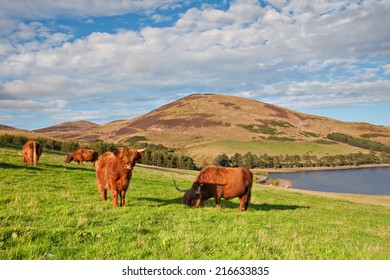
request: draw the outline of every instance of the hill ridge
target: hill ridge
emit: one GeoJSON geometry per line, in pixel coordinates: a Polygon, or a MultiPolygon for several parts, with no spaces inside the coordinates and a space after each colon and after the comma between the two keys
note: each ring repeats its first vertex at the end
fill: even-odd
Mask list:
{"type": "MultiPolygon", "coordinates": [[[[117,120],[101,125],[87,121],[68,122],[32,131],[41,136],[64,140],[91,141],[101,140],[109,142],[122,142],[134,136],[143,136],[147,143],[162,144],[168,147],[180,149],[183,153],[199,160],[209,158],[217,153],[228,149],[221,147],[215,150],[210,150],[213,145],[224,145],[230,141],[233,141],[229,148],[233,147],[237,143],[244,143],[236,147],[241,152],[246,152],[244,146],[248,147],[259,146],[255,143],[271,143],[274,147],[283,142],[294,147],[308,143],[322,142],[324,152],[331,147],[326,137],[329,133],[340,132],[356,137],[363,134],[385,144],[390,144],[390,127],[378,126],[367,123],[357,123],[345,122],[315,115],[306,114],[279,106],[242,97],[228,95],[195,93],[180,98],[172,102],[163,105],[147,113],[131,119],[117,120]]],[[[253,151],[251,147],[246,151],[253,151]]]]}

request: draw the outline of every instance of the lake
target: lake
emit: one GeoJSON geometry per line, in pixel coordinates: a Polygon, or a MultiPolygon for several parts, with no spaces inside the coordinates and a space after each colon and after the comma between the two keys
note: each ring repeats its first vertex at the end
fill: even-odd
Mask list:
{"type": "Polygon", "coordinates": [[[379,168],[367,168],[359,169],[337,170],[315,171],[307,171],[288,173],[270,173],[268,177],[289,180],[293,182],[293,188],[307,190],[326,192],[349,193],[358,194],[381,195],[390,195],[390,167],[381,167],[379,168]]]}

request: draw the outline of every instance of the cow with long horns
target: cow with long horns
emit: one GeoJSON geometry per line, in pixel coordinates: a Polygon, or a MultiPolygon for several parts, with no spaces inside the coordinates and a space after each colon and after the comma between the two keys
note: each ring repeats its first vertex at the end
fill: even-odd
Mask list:
{"type": "Polygon", "coordinates": [[[145,154],[146,148],[139,150],[131,148],[122,148],[112,152],[105,152],[99,159],[96,168],[96,172],[97,186],[102,200],[107,200],[107,191],[108,189],[111,193],[113,204],[116,208],[118,205],[118,195],[121,197],[120,206],[125,206],[125,195],[129,185],[132,175],[132,171],[137,161],[141,159],[145,154]]]}
{"type": "Polygon", "coordinates": [[[229,199],[240,197],[240,203],[237,211],[249,210],[249,208],[253,179],[253,175],[249,169],[245,168],[228,168],[212,166],[208,166],[201,171],[200,172],[193,183],[191,189],[183,190],[178,187],[174,180],[174,185],[177,190],[184,192],[183,203],[191,207],[202,205],[205,200],[214,197],[217,208],[220,208],[220,198],[229,199]]]}

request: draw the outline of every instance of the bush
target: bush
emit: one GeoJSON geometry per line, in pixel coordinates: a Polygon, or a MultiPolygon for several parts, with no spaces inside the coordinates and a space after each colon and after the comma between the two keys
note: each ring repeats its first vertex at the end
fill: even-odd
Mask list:
{"type": "Polygon", "coordinates": [[[277,130],[267,125],[255,125],[249,124],[251,125],[242,125],[243,128],[251,132],[258,133],[273,135],[275,135],[277,131],[277,130]]]}
{"type": "Polygon", "coordinates": [[[363,139],[354,137],[346,134],[340,133],[332,133],[327,136],[328,139],[334,140],[340,142],[345,143],[349,145],[365,149],[377,151],[390,153],[390,146],[379,142],[363,139]]]}
{"type": "Polygon", "coordinates": [[[126,140],[125,139],[125,143],[127,143],[131,145],[136,145],[138,142],[143,141],[147,141],[146,137],[142,136],[134,136],[132,137],[131,137],[126,140]]]}

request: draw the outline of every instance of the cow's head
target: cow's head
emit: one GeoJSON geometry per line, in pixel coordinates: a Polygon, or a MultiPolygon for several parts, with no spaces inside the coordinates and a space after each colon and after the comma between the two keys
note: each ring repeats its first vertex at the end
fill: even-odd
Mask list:
{"type": "Polygon", "coordinates": [[[66,163],[70,163],[73,159],[72,155],[70,155],[66,157],[65,162],[66,163]]]}
{"type": "Polygon", "coordinates": [[[146,148],[137,150],[138,149],[128,148],[122,148],[114,151],[114,154],[122,160],[125,166],[125,169],[132,170],[135,165],[137,161],[144,157],[146,148]]]}
{"type": "Polygon", "coordinates": [[[201,188],[203,185],[203,183],[193,182],[193,184],[191,188],[186,190],[183,190],[179,188],[174,179],[174,184],[175,188],[179,191],[184,192],[183,199],[183,204],[185,204],[190,207],[196,207],[202,205],[203,200],[202,197],[202,193],[201,188]]]}

